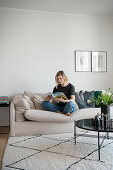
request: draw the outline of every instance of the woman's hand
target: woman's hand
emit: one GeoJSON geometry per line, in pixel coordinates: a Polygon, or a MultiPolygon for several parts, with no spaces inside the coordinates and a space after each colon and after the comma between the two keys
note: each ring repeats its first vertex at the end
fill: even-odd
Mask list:
{"type": "Polygon", "coordinates": [[[65,103],[67,101],[62,98],[56,98],[54,99],[56,102],[60,102],[65,103]]]}
{"type": "Polygon", "coordinates": [[[51,97],[49,94],[45,99],[46,101],[50,101],[51,97]]]}

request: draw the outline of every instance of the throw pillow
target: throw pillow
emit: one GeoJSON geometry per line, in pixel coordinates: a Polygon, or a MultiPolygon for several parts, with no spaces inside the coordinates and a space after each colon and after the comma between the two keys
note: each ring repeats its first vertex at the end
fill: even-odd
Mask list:
{"type": "Polygon", "coordinates": [[[84,92],[81,90],[80,89],[79,95],[82,101],[84,101],[84,92]]]}
{"type": "Polygon", "coordinates": [[[35,109],[35,106],[33,102],[30,98],[31,97],[26,96],[25,94],[24,97],[28,102],[30,106],[30,109],[35,109]]]}
{"type": "Polygon", "coordinates": [[[82,92],[83,94],[83,91],[79,92],[76,92],[75,95],[75,101],[78,105],[79,109],[87,108],[86,107],[86,105],[84,101],[82,96],[83,96],[82,92]],[[80,92],[80,96],[79,94],[80,92]]]}
{"type": "MultiPolygon", "coordinates": [[[[102,91],[95,91],[94,94],[94,98],[97,99],[101,96],[102,91]]],[[[96,101],[95,106],[96,107],[100,107],[101,105],[99,102],[98,105],[96,101]]]]}
{"type": "Polygon", "coordinates": [[[44,108],[42,106],[42,101],[46,100],[43,98],[45,97],[40,96],[37,94],[35,94],[33,99],[35,106],[36,109],[39,110],[44,110],[44,108]]]}
{"type": "Polygon", "coordinates": [[[46,93],[34,93],[36,94],[43,97],[44,98],[46,98],[46,96],[53,94],[50,92],[46,93]]]}
{"type": "Polygon", "coordinates": [[[101,95],[102,91],[95,91],[94,93],[94,97],[97,98],[101,95]]]}
{"type": "Polygon", "coordinates": [[[22,94],[18,94],[14,97],[13,98],[13,102],[15,100],[22,99],[24,95],[22,94]]]}
{"type": "Polygon", "coordinates": [[[23,122],[25,119],[24,114],[26,110],[30,109],[30,105],[29,105],[28,101],[23,98],[15,100],[13,100],[13,102],[15,107],[16,115],[16,122],[23,122]]]}
{"type": "Polygon", "coordinates": [[[94,91],[89,91],[91,92],[85,91],[84,95],[84,99],[86,106],[91,107],[95,107],[95,103],[89,103],[88,100],[89,100],[93,101],[94,99],[94,91]]]}
{"type": "Polygon", "coordinates": [[[31,97],[34,97],[34,93],[26,91],[24,91],[24,95],[31,97]]]}
{"type": "Polygon", "coordinates": [[[24,91],[24,95],[28,96],[29,98],[30,96],[30,99],[33,103],[33,98],[35,94],[35,93],[30,92],[26,91],[24,91]]]}

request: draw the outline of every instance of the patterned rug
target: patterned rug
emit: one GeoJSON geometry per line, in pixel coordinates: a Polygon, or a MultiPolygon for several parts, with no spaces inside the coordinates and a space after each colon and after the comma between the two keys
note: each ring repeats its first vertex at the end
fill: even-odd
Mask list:
{"type": "MultiPolygon", "coordinates": [[[[32,136],[12,137],[8,138],[8,142],[3,159],[2,170],[12,170],[16,169],[21,170],[76,170],[96,170],[94,169],[103,170],[113,170],[113,136],[112,132],[110,135],[110,139],[105,139],[100,152],[101,152],[101,159],[102,160],[98,161],[98,147],[97,132],[94,133],[86,131],[81,131],[77,136],[77,143],[75,146],[74,142],[74,138],[72,133],[57,134],[51,135],[36,135],[32,136]]],[[[102,140],[102,135],[101,138],[102,140]]]]}

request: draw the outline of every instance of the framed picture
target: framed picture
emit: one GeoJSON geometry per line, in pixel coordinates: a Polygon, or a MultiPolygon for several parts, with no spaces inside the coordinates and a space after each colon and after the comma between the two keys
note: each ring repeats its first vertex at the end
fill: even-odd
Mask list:
{"type": "Polygon", "coordinates": [[[75,51],[75,71],[78,72],[91,72],[91,52],[87,51],[75,51]]]}
{"type": "Polygon", "coordinates": [[[92,72],[107,72],[107,52],[105,51],[102,51],[98,52],[92,52],[92,72]]]}

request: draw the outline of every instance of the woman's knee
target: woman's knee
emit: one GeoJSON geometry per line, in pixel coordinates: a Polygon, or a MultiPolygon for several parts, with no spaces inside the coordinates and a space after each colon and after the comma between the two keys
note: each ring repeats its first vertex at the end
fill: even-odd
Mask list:
{"type": "Polygon", "coordinates": [[[74,104],[71,100],[70,102],[69,100],[68,105],[73,106],[74,104]]]}
{"type": "Polygon", "coordinates": [[[68,105],[71,109],[72,107],[72,112],[75,112],[76,111],[76,107],[74,103],[71,101],[67,103],[69,104],[68,105]]]}
{"type": "Polygon", "coordinates": [[[49,105],[49,101],[43,101],[42,103],[42,107],[44,107],[44,108],[49,105]]]}

